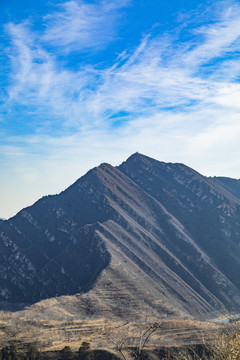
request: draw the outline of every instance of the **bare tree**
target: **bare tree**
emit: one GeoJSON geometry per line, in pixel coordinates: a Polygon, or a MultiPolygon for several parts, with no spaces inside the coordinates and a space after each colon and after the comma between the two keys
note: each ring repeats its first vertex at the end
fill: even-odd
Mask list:
{"type": "MultiPolygon", "coordinates": [[[[150,324],[142,333],[139,338],[138,344],[135,351],[132,352],[133,357],[136,359],[140,359],[145,348],[150,338],[157,330],[161,328],[163,323],[153,322],[155,323],[150,324]]],[[[129,345],[127,345],[127,340],[126,336],[114,338],[110,333],[116,328],[111,328],[113,329],[108,329],[108,331],[104,331],[104,335],[114,344],[116,350],[120,353],[121,357],[125,360],[129,360],[131,358],[129,345]]],[[[129,323],[125,323],[123,326],[127,324],[129,323]]]]}
{"type": "Polygon", "coordinates": [[[143,351],[146,345],[153,333],[157,331],[160,327],[161,328],[163,323],[162,322],[160,323],[156,322],[152,324],[142,333],[140,339],[137,351],[134,354],[134,355],[136,359],[140,358],[143,351]]]}
{"type": "Polygon", "coordinates": [[[105,333],[105,336],[114,344],[116,349],[121,355],[124,360],[128,360],[128,355],[126,354],[124,354],[124,349],[125,351],[126,347],[123,340],[121,339],[114,340],[111,336],[108,335],[110,334],[105,333]]]}

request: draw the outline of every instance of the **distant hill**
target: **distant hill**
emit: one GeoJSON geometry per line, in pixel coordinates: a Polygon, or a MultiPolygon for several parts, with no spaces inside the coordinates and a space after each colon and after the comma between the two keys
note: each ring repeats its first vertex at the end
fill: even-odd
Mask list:
{"type": "Polygon", "coordinates": [[[221,178],[207,178],[185,165],[160,162],[136,152],[116,169],[107,163],[91,170],[59,195],[44,197],[32,206],[22,210],[14,217],[0,223],[0,301],[33,303],[41,299],[63,295],[81,293],[90,294],[87,298],[83,296],[86,314],[110,313],[125,317],[136,316],[142,311],[158,314],[194,315],[200,317],[209,316],[220,309],[240,312],[240,198],[238,194],[238,181],[226,181],[221,178]]]}

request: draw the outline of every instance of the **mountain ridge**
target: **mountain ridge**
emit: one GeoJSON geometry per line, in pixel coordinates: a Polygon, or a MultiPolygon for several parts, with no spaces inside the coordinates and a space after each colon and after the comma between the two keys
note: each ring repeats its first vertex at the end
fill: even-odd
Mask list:
{"type": "Polygon", "coordinates": [[[83,292],[96,313],[97,309],[123,315],[129,301],[128,317],[144,308],[146,312],[163,313],[190,314],[194,316],[209,316],[220,309],[238,310],[240,305],[240,282],[237,276],[239,265],[240,203],[239,199],[215,179],[205,177],[194,170],[182,164],[163,163],[136,152],[117,168],[105,163],[89,171],[68,188],[59,194],[42,198],[32,206],[21,210],[15,217],[0,223],[0,243],[2,263],[0,267],[0,293],[2,301],[33,302],[52,296],[67,295],[83,292]],[[135,298],[133,287],[139,295],[139,299],[135,298]]]}

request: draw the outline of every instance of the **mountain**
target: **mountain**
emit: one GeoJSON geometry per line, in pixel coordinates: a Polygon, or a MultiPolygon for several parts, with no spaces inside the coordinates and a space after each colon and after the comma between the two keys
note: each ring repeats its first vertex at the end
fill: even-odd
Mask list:
{"type": "Polygon", "coordinates": [[[179,316],[189,315],[201,317],[211,316],[220,309],[239,312],[240,304],[240,281],[239,277],[240,261],[240,201],[235,192],[235,186],[227,187],[222,180],[205,177],[185,165],[160,162],[143,155],[136,153],[116,168],[104,163],[91,170],[59,195],[44,197],[32,206],[22,210],[15,217],[0,223],[0,301],[33,303],[41,299],[62,295],[81,293],[82,308],[86,314],[112,314],[122,317],[139,316],[140,312],[155,314],[175,314],[179,316]]]}
{"type": "Polygon", "coordinates": [[[230,192],[236,197],[239,199],[240,199],[240,179],[236,179],[225,177],[213,177],[212,180],[217,183],[224,187],[225,188],[230,192]]]}

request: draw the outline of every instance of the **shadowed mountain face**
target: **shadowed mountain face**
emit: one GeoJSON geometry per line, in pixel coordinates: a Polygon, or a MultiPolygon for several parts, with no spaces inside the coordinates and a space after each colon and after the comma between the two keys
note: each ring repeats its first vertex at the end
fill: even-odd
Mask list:
{"type": "Polygon", "coordinates": [[[160,162],[137,153],[132,156],[117,169],[105,163],[92,170],[59,195],[44,197],[32,206],[21,211],[15,217],[0,223],[0,300],[6,300],[10,302],[35,302],[44,298],[82,292],[89,294],[87,311],[93,313],[109,311],[118,315],[126,314],[138,313],[143,308],[157,313],[198,314],[211,314],[214,310],[226,308],[231,311],[239,311],[240,305],[240,201],[235,192],[217,178],[209,179],[181,164],[168,164],[160,162]]]}
{"type": "Polygon", "coordinates": [[[240,179],[236,179],[225,177],[215,177],[211,179],[217,183],[224,187],[230,192],[237,198],[240,199],[240,179]]]}

